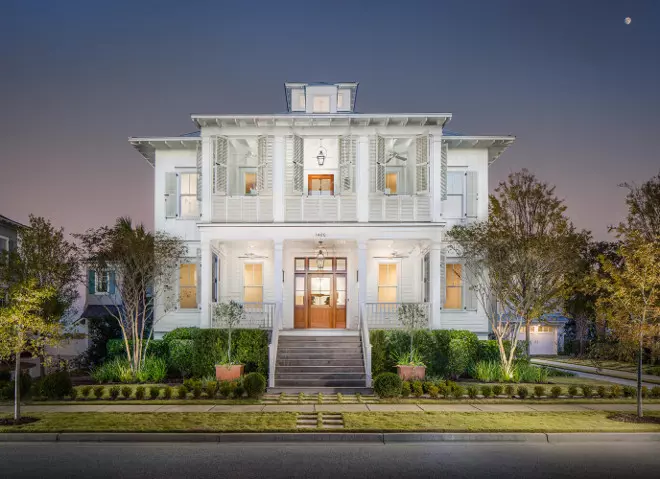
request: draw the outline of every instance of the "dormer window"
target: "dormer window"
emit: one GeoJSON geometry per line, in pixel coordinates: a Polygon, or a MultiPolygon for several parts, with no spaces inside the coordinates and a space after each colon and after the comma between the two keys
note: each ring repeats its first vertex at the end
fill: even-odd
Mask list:
{"type": "Polygon", "coordinates": [[[314,96],[313,105],[313,113],[330,113],[330,97],[326,95],[318,95],[314,96]]]}
{"type": "Polygon", "coordinates": [[[337,111],[350,111],[350,91],[347,89],[339,89],[337,96],[337,111]]]}
{"type": "Polygon", "coordinates": [[[304,89],[299,88],[291,90],[291,97],[292,111],[305,111],[306,108],[305,93],[304,89]]]}

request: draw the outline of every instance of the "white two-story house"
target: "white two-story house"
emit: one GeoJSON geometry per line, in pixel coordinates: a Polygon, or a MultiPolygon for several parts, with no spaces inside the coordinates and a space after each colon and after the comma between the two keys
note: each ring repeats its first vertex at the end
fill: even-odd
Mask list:
{"type": "MultiPolygon", "coordinates": [[[[178,278],[178,308],[164,316],[155,326],[156,337],[181,326],[214,327],[213,304],[231,299],[243,302],[247,313],[246,326],[272,329],[271,370],[275,368],[278,346],[286,336],[339,335],[360,337],[369,380],[368,328],[399,328],[396,311],[401,303],[418,303],[427,314],[429,328],[467,329],[486,339],[489,324],[469,289],[460,258],[450,256],[444,233],[455,224],[488,218],[488,168],[515,139],[509,136],[462,136],[444,129],[452,116],[446,113],[367,114],[355,112],[357,83],[285,83],[286,113],[255,115],[217,114],[193,114],[192,119],[200,131],[178,137],[130,138],[130,142],[154,168],[155,194],[155,228],[179,235],[188,244],[188,258],[181,263],[178,278]]],[[[275,375],[271,374],[270,386],[275,386],[275,375]]]]}

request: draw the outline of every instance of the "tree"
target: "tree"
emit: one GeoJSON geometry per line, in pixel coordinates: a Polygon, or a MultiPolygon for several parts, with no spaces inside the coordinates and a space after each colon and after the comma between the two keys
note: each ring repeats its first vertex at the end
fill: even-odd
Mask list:
{"type": "Polygon", "coordinates": [[[53,321],[43,316],[44,305],[49,304],[56,299],[57,291],[53,286],[40,287],[36,281],[32,279],[25,283],[14,284],[9,289],[9,301],[7,306],[0,308],[0,358],[10,360],[13,356],[15,363],[15,392],[14,421],[18,422],[21,418],[20,405],[20,357],[22,352],[29,352],[35,355],[43,355],[46,346],[54,345],[61,341],[64,337],[62,324],[58,321],[53,321]]]}
{"type": "Polygon", "coordinates": [[[177,270],[180,259],[186,255],[186,247],[181,239],[163,232],[149,233],[141,223],[133,227],[131,218],[118,218],[114,226],[106,226],[89,230],[83,234],[74,235],[80,240],[87,267],[98,273],[107,271],[113,276],[116,294],[109,294],[110,304],[104,305],[109,316],[115,319],[120,327],[129,363],[134,375],[141,370],[143,359],[153,332],[153,327],[164,315],[175,307],[176,301],[174,290],[176,282],[171,280],[177,270]]]}
{"type": "Polygon", "coordinates": [[[425,309],[423,309],[420,305],[413,303],[404,303],[397,308],[397,315],[399,321],[409,333],[410,339],[409,362],[414,363],[414,335],[417,330],[428,327],[428,317],[425,309]]]}
{"type": "Polygon", "coordinates": [[[621,263],[616,263],[604,257],[601,258],[601,264],[608,277],[596,276],[597,285],[608,293],[597,300],[597,307],[606,319],[608,328],[624,346],[636,346],[638,351],[637,398],[637,415],[642,418],[642,367],[644,347],[648,348],[657,356],[660,336],[660,241],[647,241],[641,233],[636,236],[629,231],[627,239],[619,249],[621,263]]]}
{"type": "Polygon", "coordinates": [[[647,241],[657,241],[660,236],[660,173],[640,186],[628,183],[624,183],[620,185],[628,190],[626,201],[628,208],[628,215],[625,223],[621,223],[616,229],[619,235],[626,236],[632,233],[637,236],[640,236],[647,241]]]}
{"type": "Polygon", "coordinates": [[[231,342],[232,330],[238,326],[245,317],[245,312],[243,304],[233,300],[231,300],[227,303],[221,303],[215,306],[215,317],[220,319],[220,320],[225,326],[228,332],[227,360],[226,364],[229,365],[233,364],[231,356],[231,342]]]}

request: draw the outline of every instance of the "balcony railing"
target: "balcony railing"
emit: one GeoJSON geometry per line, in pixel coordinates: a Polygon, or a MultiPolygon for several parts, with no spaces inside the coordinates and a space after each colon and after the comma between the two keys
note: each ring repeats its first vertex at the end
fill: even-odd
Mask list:
{"type": "Polygon", "coordinates": [[[380,194],[376,195],[372,194],[369,199],[369,221],[396,222],[431,222],[431,197],[427,195],[384,195],[380,194]]]}
{"type": "MultiPolygon", "coordinates": [[[[244,307],[244,318],[235,328],[254,329],[272,329],[277,311],[277,303],[265,303],[239,302],[244,307]]],[[[226,327],[222,319],[215,314],[216,306],[221,303],[211,303],[211,326],[214,328],[224,328],[226,327]]]]}
{"type": "Polygon", "coordinates": [[[400,319],[400,310],[405,304],[410,308],[415,310],[415,314],[419,315],[424,323],[424,328],[430,325],[430,303],[409,303],[365,303],[365,316],[369,329],[403,329],[404,325],[400,319]]]}
{"type": "Polygon", "coordinates": [[[272,196],[232,196],[214,195],[212,199],[212,222],[273,222],[273,201],[272,196]]]}
{"type": "Polygon", "coordinates": [[[296,195],[285,197],[285,221],[290,222],[352,222],[357,221],[357,199],[355,195],[317,196],[296,195]]]}

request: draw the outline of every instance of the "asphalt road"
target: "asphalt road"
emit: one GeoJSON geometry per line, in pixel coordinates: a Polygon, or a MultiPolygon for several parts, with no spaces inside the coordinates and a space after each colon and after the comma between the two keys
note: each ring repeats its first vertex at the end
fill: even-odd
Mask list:
{"type": "Polygon", "coordinates": [[[573,478],[644,477],[660,477],[660,448],[658,442],[634,443],[599,443],[572,444],[492,443],[463,443],[375,444],[353,443],[348,444],[316,443],[289,444],[275,443],[196,444],[114,443],[0,443],[0,478],[7,478],[141,478],[255,478],[259,477],[276,478],[306,477],[315,478],[358,478],[493,477],[520,478],[569,477],[573,478]]]}

